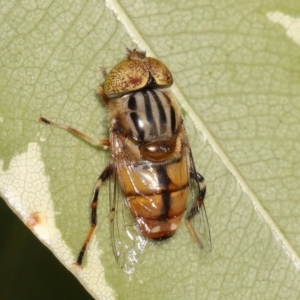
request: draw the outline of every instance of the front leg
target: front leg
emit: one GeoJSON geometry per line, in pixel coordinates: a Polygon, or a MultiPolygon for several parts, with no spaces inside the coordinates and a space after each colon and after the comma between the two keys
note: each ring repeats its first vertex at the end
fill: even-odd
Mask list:
{"type": "MultiPolygon", "coordinates": [[[[109,140],[107,139],[98,140],[88,135],[77,129],[70,126],[66,126],[52,121],[45,118],[41,115],[40,115],[37,121],[39,123],[44,123],[51,126],[62,129],[71,133],[74,135],[83,139],[94,145],[98,146],[109,147],[110,145],[109,140]]],[[[98,87],[98,92],[101,96],[106,105],[107,107],[108,105],[110,100],[102,88],[103,87],[98,87]]]]}
{"type": "Polygon", "coordinates": [[[40,115],[37,121],[39,123],[44,123],[53,127],[59,128],[69,132],[76,136],[85,140],[92,144],[96,145],[97,146],[109,147],[110,145],[109,140],[107,139],[98,140],[70,126],[65,126],[49,120],[40,115]]]}

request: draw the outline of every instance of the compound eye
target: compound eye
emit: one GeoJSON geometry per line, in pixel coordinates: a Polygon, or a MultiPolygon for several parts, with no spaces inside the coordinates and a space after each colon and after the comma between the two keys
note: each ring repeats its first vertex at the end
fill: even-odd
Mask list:
{"type": "Polygon", "coordinates": [[[150,72],[156,83],[156,87],[163,87],[165,88],[170,86],[173,84],[173,80],[171,72],[168,69],[164,64],[159,61],[155,59],[150,57],[146,57],[145,59],[145,63],[147,66],[150,72]]]}
{"type": "Polygon", "coordinates": [[[147,67],[144,62],[136,60],[125,60],[120,63],[112,69],[110,73],[107,75],[106,80],[104,86],[104,90],[107,95],[112,98],[120,96],[127,93],[130,93],[143,88],[147,85],[149,75],[149,71],[147,67]]]}

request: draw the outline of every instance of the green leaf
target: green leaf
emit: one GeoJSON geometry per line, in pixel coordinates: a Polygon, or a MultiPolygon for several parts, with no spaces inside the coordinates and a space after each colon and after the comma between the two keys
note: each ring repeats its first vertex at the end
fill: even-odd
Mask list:
{"type": "Polygon", "coordinates": [[[22,220],[31,226],[35,234],[80,281],[95,298],[148,299],[299,299],[300,205],[299,179],[300,149],[300,74],[299,23],[300,3],[294,0],[277,3],[270,1],[245,2],[241,1],[107,1],[106,7],[103,1],[21,1],[17,2],[1,1],[0,26],[1,37],[0,58],[0,106],[0,188],[1,196],[22,220]],[[173,239],[161,245],[148,245],[133,275],[123,273],[114,260],[109,239],[108,208],[108,195],[102,192],[99,207],[99,226],[87,253],[83,271],[72,266],[89,226],[89,203],[97,177],[108,162],[108,152],[91,146],[63,131],[36,123],[39,114],[57,122],[75,127],[96,137],[103,138],[107,136],[107,113],[95,91],[102,79],[100,67],[111,68],[124,57],[124,46],[131,48],[136,44],[166,64],[174,75],[175,83],[172,89],[185,114],[185,121],[197,168],[206,178],[208,190],[206,205],[212,234],[213,250],[211,254],[199,251],[185,227],[181,226],[173,239]]]}

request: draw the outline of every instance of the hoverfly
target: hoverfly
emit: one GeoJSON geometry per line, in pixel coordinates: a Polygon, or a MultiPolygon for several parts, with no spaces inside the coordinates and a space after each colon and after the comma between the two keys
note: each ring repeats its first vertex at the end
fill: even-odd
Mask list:
{"type": "Polygon", "coordinates": [[[210,231],[204,203],[206,188],[203,176],[197,173],[181,115],[171,93],[165,90],[173,84],[173,79],[171,73],[165,65],[156,59],[146,56],[145,52],[127,49],[127,57],[107,74],[104,69],[105,84],[97,90],[107,106],[109,117],[109,139],[97,140],[74,128],[57,124],[40,116],[38,121],[63,129],[100,146],[110,147],[111,161],[98,178],[91,203],[91,226],[77,258],[76,265],[81,266],[89,242],[97,225],[97,207],[99,191],[105,181],[111,179],[110,211],[111,237],[114,255],[120,266],[130,272],[136,260],[136,254],[141,251],[148,240],[159,240],[168,238],[174,235],[183,217],[187,226],[193,237],[200,247],[210,252],[211,246],[210,231]],[[197,222],[191,222],[197,216],[197,222]],[[134,250],[135,244],[140,244],[134,250]]]}

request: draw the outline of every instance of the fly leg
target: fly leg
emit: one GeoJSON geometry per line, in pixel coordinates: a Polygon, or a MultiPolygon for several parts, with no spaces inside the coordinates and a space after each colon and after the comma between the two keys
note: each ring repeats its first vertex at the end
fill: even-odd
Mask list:
{"type": "MultiPolygon", "coordinates": [[[[194,171],[195,170],[190,170],[190,178],[191,178],[196,181],[197,185],[197,195],[190,210],[188,211],[185,218],[185,222],[193,237],[201,249],[205,248],[204,247],[197,234],[194,227],[191,222],[192,218],[201,211],[201,207],[204,211],[204,218],[206,218],[206,220],[202,221],[206,224],[207,219],[204,204],[204,200],[206,191],[206,186],[204,178],[201,174],[194,171]]],[[[209,232],[209,227],[208,230],[209,232]]]]}
{"type": "MultiPolygon", "coordinates": [[[[109,104],[110,100],[108,96],[106,94],[101,86],[100,85],[97,89],[98,94],[102,97],[103,100],[107,107],[109,104]]],[[[104,76],[108,75],[107,74],[106,71],[103,71],[104,76]]]]}
{"type": "Polygon", "coordinates": [[[100,189],[103,183],[115,172],[115,168],[114,164],[109,164],[104,170],[99,177],[96,184],[94,191],[93,197],[91,203],[91,225],[82,247],[78,255],[75,265],[79,266],[81,267],[85,252],[87,247],[96,228],[97,222],[97,213],[98,197],[100,189]]]}
{"type": "MultiPolygon", "coordinates": [[[[98,140],[70,126],[66,126],[52,121],[45,118],[41,115],[40,115],[37,121],[39,123],[44,123],[51,126],[62,129],[71,133],[76,136],[85,140],[92,144],[96,145],[97,146],[109,147],[110,143],[108,139],[106,139],[98,140]]],[[[98,87],[97,91],[101,96],[107,107],[109,103],[109,98],[101,87],[98,87]]]]}
{"type": "Polygon", "coordinates": [[[44,123],[51,126],[62,129],[71,133],[76,136],[85,140],[92,144],[96,145],[97,146],[109,147],[110,144],[108,139],[106,139],[98,140],[74,128],[70,126],[65,126],[54,122],[47,119],[40,115],[37,121],[39,123],[44,123]]]}

